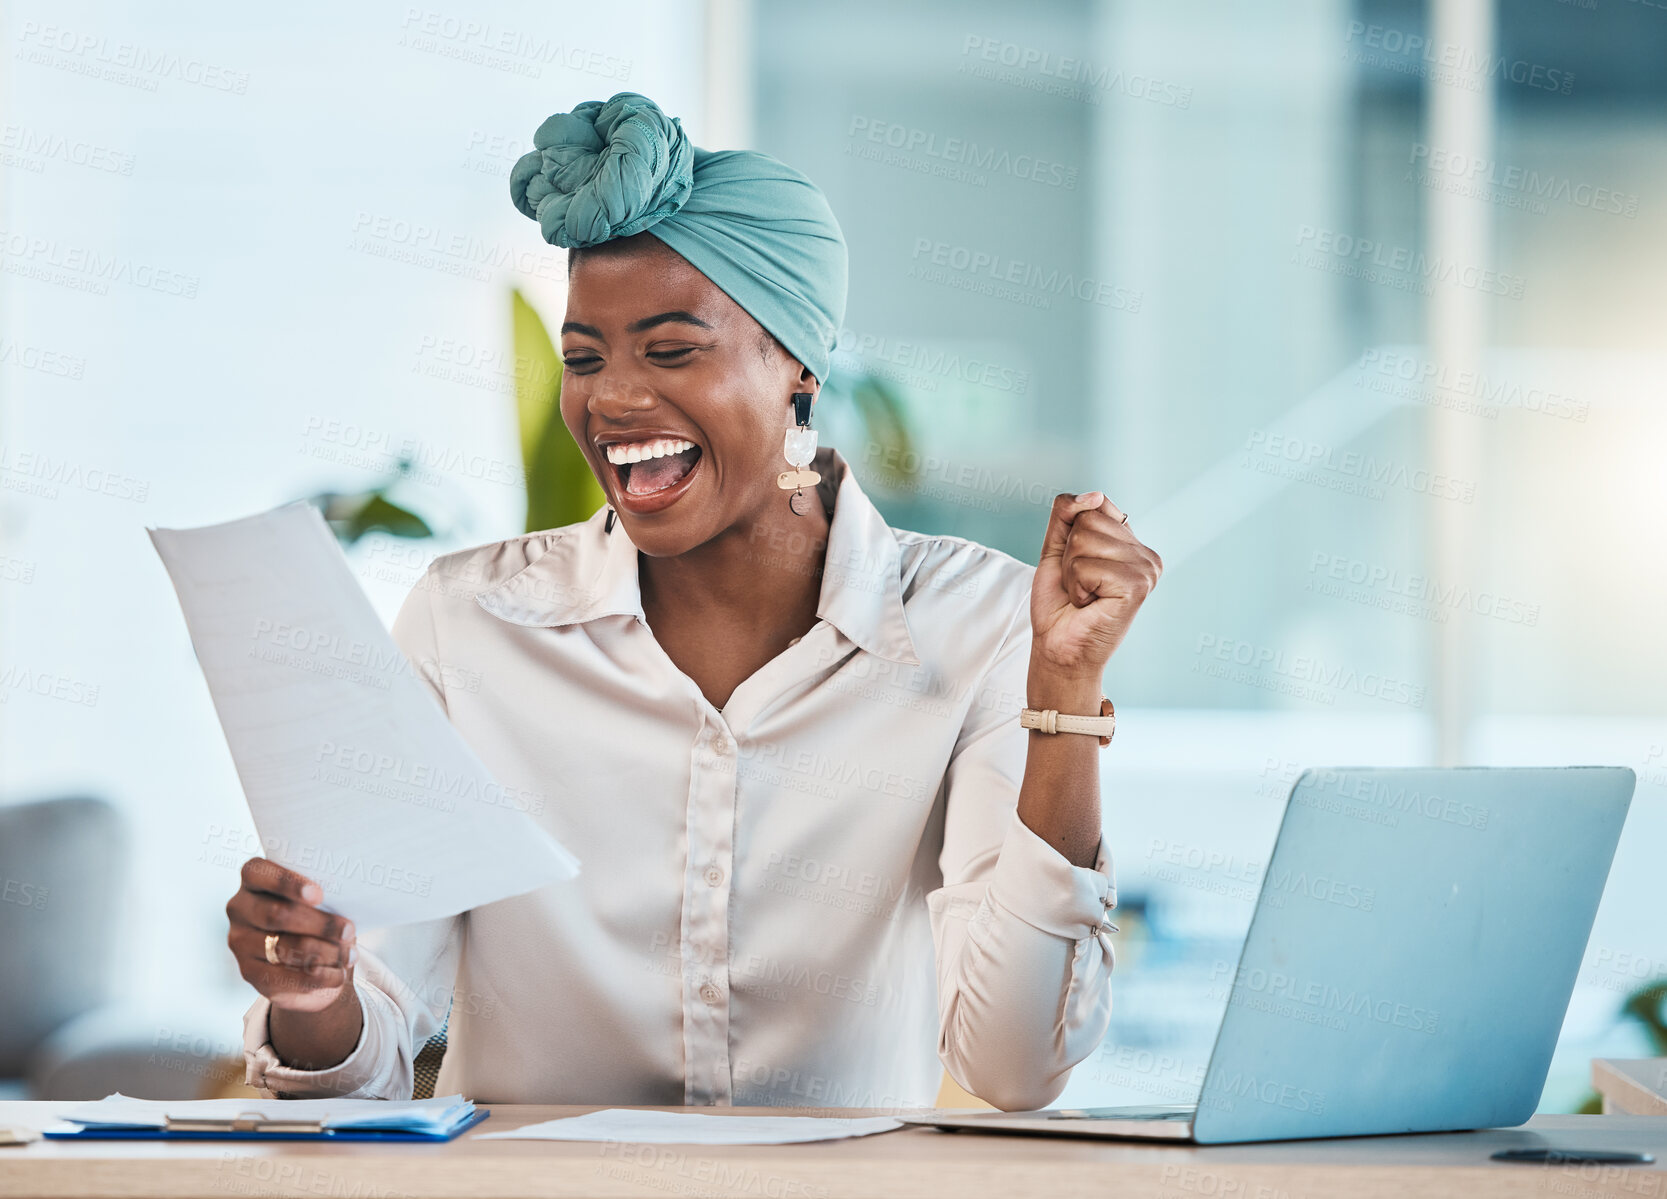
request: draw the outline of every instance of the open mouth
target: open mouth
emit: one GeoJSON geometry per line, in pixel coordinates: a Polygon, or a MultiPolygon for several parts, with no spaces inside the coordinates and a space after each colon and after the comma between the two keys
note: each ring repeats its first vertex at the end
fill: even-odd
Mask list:
{"type": "Polygon", "coordinates": [[[616,472],[621,493],[634,498],[649,498],[671,491],[684,481],[693,470],[702,453],[701,447],[682,439],[660,439],[645,443],[623,443],[604,447],[606,457],[616,472]]]}

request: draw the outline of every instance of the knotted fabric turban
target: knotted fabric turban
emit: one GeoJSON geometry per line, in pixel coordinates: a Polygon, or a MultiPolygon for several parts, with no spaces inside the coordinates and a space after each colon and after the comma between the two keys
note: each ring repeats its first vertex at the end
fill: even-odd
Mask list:
{"type": "Polygon", "coordinates": [[[521,213],[537,221],[547,243],[577,249],[647,231],[679,254],[742,307],[820,381],[827,379],[830,357],[845,310],[848,280],[847,251],[843,235],[823,193],[805,175],[768,155],[751,151],[706,151],[690,144],[677,118],[667,118],[654,101],[636,92],[619,92],[606,101],[588,101],[544,121],[533,136],[534,149],[517,160],[510,177],[511,198],[521,213]]]}

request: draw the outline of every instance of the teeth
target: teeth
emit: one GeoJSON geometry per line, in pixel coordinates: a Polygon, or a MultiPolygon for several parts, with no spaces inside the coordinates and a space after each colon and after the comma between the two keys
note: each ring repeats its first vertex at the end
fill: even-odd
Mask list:
{"type": "Polygon", "coordinates": [[[616,443],[605,447],[606,458],[612,464],[621,465],[683,452],[694,447],[695,443],[684,439],[658,438],[646,442],[616,443]]]}

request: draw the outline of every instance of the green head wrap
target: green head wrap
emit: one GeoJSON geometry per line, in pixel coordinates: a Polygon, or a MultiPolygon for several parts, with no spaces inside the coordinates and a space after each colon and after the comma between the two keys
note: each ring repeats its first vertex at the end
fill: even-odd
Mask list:
{"type": "Polygon", "coordinates": [[[522,213],[538,222],[546,242],[565,247],[585,247],[647,231],[680,255],[741,306],[821,382],[827,379],[830,355],[844,315],[849,277],[844,237],[822,192],[802,173],[765,154],[749,151],[705,151],[689,143],[677,118],[667,118],[653,101],[635,92],[619,92],[606,101],[588,101],[544,121],[533,136],[534,149],[516,161],[510,177],[511,198],[522,213]]]}

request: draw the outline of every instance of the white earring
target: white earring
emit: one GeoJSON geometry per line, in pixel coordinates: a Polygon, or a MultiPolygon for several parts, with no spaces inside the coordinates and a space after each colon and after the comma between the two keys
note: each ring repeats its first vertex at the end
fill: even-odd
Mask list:
{"type": "Polygon", "coordinates": [[[800,392],[793,395],[796,425],[785,432],[783,453],[788,464],[796,469],[782,472],[778,475],[778,488],[794,492],[789,498],[789,507],[796,515],[806,515],[810,510],[810,502],[803,492],[804,486],[814,486],[821,481],[819,473],[808,468],[817,448],[818,431],[809,427],[809,415],[814,393],[800,392]]]}

